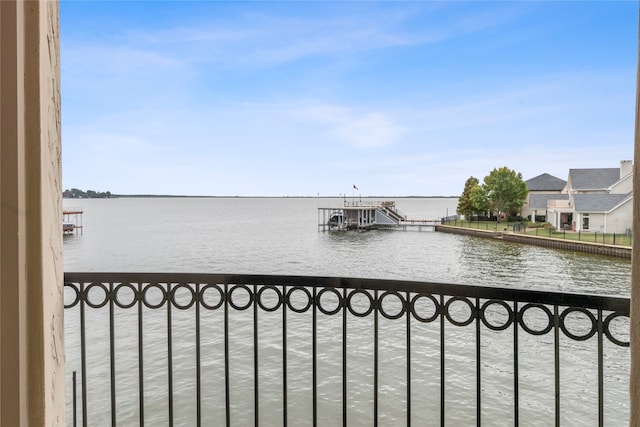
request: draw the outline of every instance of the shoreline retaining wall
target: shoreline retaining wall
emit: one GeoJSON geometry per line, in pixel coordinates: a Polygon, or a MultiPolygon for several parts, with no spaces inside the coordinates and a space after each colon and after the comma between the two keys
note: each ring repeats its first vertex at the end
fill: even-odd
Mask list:
{"type": "Polygon", "coordinates": [[[535,245],[550,248],[589,253],[631,259],[632,248],[628,247],[560,239],[551,238],[518,234],[510,232],[501,232],[442,225],[437,225],[434,231],[448,233],[474,236],[479,237],[499,239],[512,242],[535,245]]]}

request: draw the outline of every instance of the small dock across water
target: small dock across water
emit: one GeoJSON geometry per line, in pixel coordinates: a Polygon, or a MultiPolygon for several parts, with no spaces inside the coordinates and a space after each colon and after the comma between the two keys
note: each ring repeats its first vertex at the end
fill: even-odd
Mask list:
{"type": "Polygon", "coordinates": [[[425,231],[430,231],[434,232],[436,226],[441,224],[441,220],[437,219],[429,220],[426,219],[422,220],[418,220],[408,219],[400,222],[399,227],[404,231],[410,230],[425,231]]]}
{"type": "Polygon", "coordinates": [[[62,223],[63,234],[82,234],[83,230],[82,220],[83,210],[78,208],[68,208],[63,210],[63,216],[62,223]]]}

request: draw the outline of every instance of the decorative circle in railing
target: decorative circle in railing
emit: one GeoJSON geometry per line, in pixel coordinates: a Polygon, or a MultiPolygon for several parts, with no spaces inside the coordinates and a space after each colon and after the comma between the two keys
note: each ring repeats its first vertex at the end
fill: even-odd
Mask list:
{"type": "MultiPolygon", "coordinates": [[[[603,330],[606,337],[613,343],[619,346],[626,347],[630,347],[630,341],[621,341],[614,337],[611,331],[611,323],[617,319],[625,319],[629,320],[629,317],[625,315],[617,313],[610,313],[606,318],[603,323],[603,330]]],[[[628,330],[628,324],[627,327],[628,330]]]]}
{"type": "MultiPolygon", "coordinates": [[[[395,291],[386,291],[379,297],[378,302],[378,307],[380,314],[386,318],[392,320],[397,319],[401,317],[406,313],[407,309],[407,302],[399,292],[395,291]],[[384,304],[384,300],[393,297],[398,299],[401,305],[400,310],[394,314],[390,314],[385,311],[384,304]]],[[[387,303],[393,304],[392,300],[387,303]]]]}
{"type": "Polygon", "coordinates": [[[441,311],[439,302],[433,295],[423,294],[416,294],[412,299],[409,306],[409,309],[412,315],[419,321],[425,323],[429,323],[437,319],[441,311]],[[429,306],[421,307],[420,301],[426,298],[428,306],[429,300],[433,305],[433,314],[429,315],[427,314],[423,316],[417,313],[423,308],[428,314],[429,306]]]}
{"type": "Polygon", "coordinates": [[[94,308],[100,308],[104,306],[108,303],[109,299],[109,291],[107,287],[102,283],[92,283],[86,287],[84,291],[84,296],[85,302],[89,307],[94,308]],[[100,289],[102,291],[102,295],[98,297],[95,293],[99,293],[100,289]],[[99,299],[96,301],[92,301],[93,297],[99,299]]]}
{"type": "Polygon", "coordinates": [[[495,331],[501,331],[507,329],[513,322],[514,318],[514,314],[513,310],[505,301],[501,300],[492,299],[485,302],[482,306],[480,310],[480,318],[483,324],[488,328],[495,331]],[[487,308],[492,306],[498,306],[504,308],[507,319],[502,325],[495,325],[491,323],[487,317],[487,308]]]}
{"type": "Polygon", "coordinates": [[[219,308],[223,305],[224,301],[224,292],[222,288],[217,284],[207,284],[200,289],[200,304],[207,309],[211,310],[215,310],[219,308]],[[209,302],[209,295],[213,293],[214,291],[218,291],[217,300],[209,302]]]}
{"type": "Polygon", "coordinates": [[[163,286],[157,283],[151,283],[143,288],[142,293],[142,301],[146,307],[152,309],[156,309],[162,307],[167,300],[167,292],[163,286]],[[161,294],[161,297],[158,302],[154,303],[154,297],[153,293],[156,288],[161,294]]]}
{"type": "Polygon", "coordinates": [[[339,291],[335,288],[331,288],[327,287],[329,288],[324,288],[318,292],[316,299],[318,308],[321,312],[327,315],[333,315],[338,313],[343,305],[343,297],[339,291]],[[327,293],[333,294],[337,296],[337,303],[335,309],[328,309],[323,306],[322,296],[327,293]]]}
{"type": "Polygon", "coordinates": [[[78,288],[76,284],[72,283],[64,283],[64,309],[71,308],[78,304],[80,300],[80,293],[78,288]],[[67,303],[67,295],[73,295],[73,299],[67,303]]]}
{"type": "Polygon", "coordinates": [[[268,312],[272,312],[277,310],[281,307],[283,300],[282,292],[276,286],[272,285],[265,285],[259,289],[256,295],[256,300],[259,307],[263,310],[268,312]],[[271,307],[266,306],[263,302],[263,294],[268,291],[275,293],[275,298],[271,298],[277,302],[271,307]]]}
{"type": "Polygon", "coordinates": [[[457,326],[466,326],[473,322],[475,315],[476,310],[472,302],[468,298],[464,297],[457,297],[457,296],[449,299],[445,304],[444,309],[444,313],[447,319],[453,324],[457,326]],[[459,301],[467,305],[470,309],[469,318],[465,320],[455,320],[451,314],[451,308],[452,304],[459,301]]]}
{"type": "Polygon", "coordinates": [[[121,283],[116,286],[113,291],[113,298],[114,302],[118,307],[126,309],[130,308],[134,306],[138,300],[138,293],[136,289],[132,284],[128,283],[121,283]],[[126,293],[127,289],[131,291],[131,298],[129,302],[122,302],[121,299],[124,296],[121,294],[126,293]]]}
{"type": "MultiPolygon", "coordinates": [[[[577,341],[583,341],[588,339],[592,337],[597,331],[597,322],[595,317],[589,310],[582,308],[569,307],[569,308],[564,309],[560,316],[560,327],[563,332],[569,337],[577,341]],[[573,333],[569,331],[566,324],[567,320],[567,317],[573,313],[580,313],[585,315],[591,322],[591,327],[586,333],[582,335],[578,335],[573,333]]],[[[581,321],[581,325],[585,322],[581,321]]]]}
{"type": "Polygon", "coordinates": [[[186,310],[193,306],[197,299],[195,290],[190,284],[180,283],[171,289],[169,296],[172,304],[177,308],[181,310],[186,310]],[[180,303],[181,300],[187,300],[186,303],[180,303]],[[186,291],[186,295],[180,295],[185,293],[186,291]]]}
{"type": "Polygon", "coordinates": [[[228,301],[229,305],[235,309],[240,311],[248,309],[252,305],[254,297],[253,293],[251,291],[248,286],[243,284],[233,285],[228,293],[228,301]],[[233,298],[233,294],[236,293],[237,297],[242,298],[237,293],[238,290],[244,290],[247,296],[247,300],[244,305],[239,304],[241,303],[234,302],[233,298]]]}
{"type": "Polygon", "coordinates": [[[373,310],[375,306],[375,302],[370,292],[361,289],[357,289],[349,293],[346,302],[348,310],[355,316],[360,317],[365,317],[369,315],[373,310]],[[368,303],[367,309],[361,312],[357,311],[355,306],[360,306],[366,304],[364,303],[368,303]],[[364,301],[360,302],[358,297],[362,295],[364,301]],[[354,302],[354,296],[357,299],[354,302]]]}
{"type": "Polygon", "coordinates": [[[553,314],[549,308],[541,304],[530,303],[525,305],[518,311],[518,320],[521,326],[524,330],[530,334],[535,335],[542,335],[546,334],[552,330],[553,326],[553,314]],[[525,314],[530,311],[535,312],[534,310],[539,310],[547,316],[546,322],[546,326],[541,329],[535,329],[527,324],[527,322],[525,319],[525,314]]]}
{"type": "Polygon", "coordinates": [[[297,313],[302,313],[307,311],[312,306],[313,302],[313,297],[309,290],[302,286],[296,286],[289,289],[286,295],[287,307],[293,311],[297,313]],[[297,302],[298,298],[306,298],[306,301],[304,305],[298,308],[295,304],[297,302]],[[295,295],[299,294],[301,293],[304,295],[301,297],[296,297],[295,295]]]}

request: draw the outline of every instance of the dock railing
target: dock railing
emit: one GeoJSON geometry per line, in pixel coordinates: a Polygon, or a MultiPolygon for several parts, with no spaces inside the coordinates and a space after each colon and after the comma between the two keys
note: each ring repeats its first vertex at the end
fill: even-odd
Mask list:
{"type": "Polygon", "coordinates": [[[375,425],[381,422],[403,425],[519,425],[522,420],[538,420],[541,425],[558,425],[584,417],[584,425],[624,425],[628,412],[628,334],[629,298],[427,282],[328,277],[151,273],[65,273],[65,325],[69,389],[67,417],[83,425],[227,425],[290,424],[375,425]]]}

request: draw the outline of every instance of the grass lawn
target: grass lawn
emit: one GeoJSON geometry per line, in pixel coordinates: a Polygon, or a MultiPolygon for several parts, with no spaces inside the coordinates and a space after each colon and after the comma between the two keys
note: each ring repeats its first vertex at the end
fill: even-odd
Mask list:
{"type": "Polygon", "coordinates": [[[620,234],[593,232],[554,231],[542,227],[525,227],[525,224],[520,222],[503,222],[497,223],[494,221],[468,221],[457,220],[443,223],[446,225],[490,231],[505,231],[528,235],[568,240],[581,241],[595,243],[624,246],[632,246],[632,237],[625,234],[620,234]]]}

